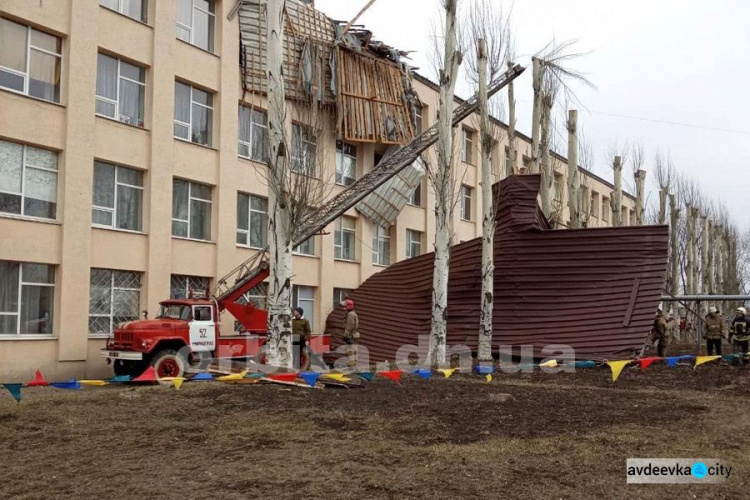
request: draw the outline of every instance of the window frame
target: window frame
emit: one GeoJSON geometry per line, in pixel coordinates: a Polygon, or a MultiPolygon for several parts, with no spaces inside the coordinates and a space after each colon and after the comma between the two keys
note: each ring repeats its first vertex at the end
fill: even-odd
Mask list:
{"type": "Polygon", "coordinates": [[[25,48],[26,52],[25,56],[26,64],[25,72],[10,68],[0,65],[0,70],[23,78],[24,83],[23,90],[18,90],[10,87],[0,86],[1,89],[44,101],[60,104],[62,89],[62,54],[63,48],[62,46],[63,38],[48,32],[36,29],[31,26],[0,16],[2,20],[13,23],[26,28],[26,33],[25,48]],[[34,96],[29,93],[31,65],[31,59],[32,49],[42,53],[56,58],[56,73],[60,76],[60,80],[57,85],[57,100],[49,100],[42,97],[34,96]],[[60,53],[55,53],[40,47],[32,46],[31,35],[33,30],[45,35],[53,37],[57,39],[60,47],[60,53]]]}
{"type": "Polygon", "coordinates": [[[113,229],[123,231],[137,232],[139,233],[143,232],[143,201],[145,194],[143,185],[138,186],[119,181],[119,173],[120,169],[130,170],[139,173],[141,177],[141,184],[143,184],[143,171],[136,169],[106,162],[95,160],[94,165],[94,183],[92,189],[92,227],[104,229],[113,229]],[[141,190],[141,220],[138,229],[130,229],[117,227],[117,214],[119,186],[123,186],[129,188],[141,190]],[[114,202],[114,207],[112,208],[95,205],[93,198],[96,188],[96,168],[97,164],[109,165],[115,168],[115,177],[113,198],[114,202]],[[98,210],[102,212],[107,212],[112,214],[112,225],[107,225],[93,222],[93,210],[98,210]]]}
{"type": "Polygon", "coordinates": [[[291,147],[290,170],[293,172],[311,177],[315,177],[316,173],[317,153],[317,142],[312,127],[295,121],[292,125],[292,142],[291,147]],[[305,160],[309,163],[306,165],[302,164],[305,160]],[[313,150],[311,154],[310,150],[311,146],[313,150]]]}
{"type": "Polygon", "coordinates": [[[387,266],[391,265],[391,241],[390,228],[385,228],[377,224],[374,224],[373,236],[372,259],[373,265],[382,266],[387,266]],[[381,244],[387,244],[388,251],[383,250],[381,253],[381,244]]]}
{"type": "Polygon", "coordinates": [[[333,290],[333,308],[335,309],[345,298],[349,297],[353,290],[353,289],[334,287],[333,290]]]}
{"type": "Polygon", "coordinates": [[[315,325],[315,293],[316,287],[303,285],[293,285],[292,290],[292,298],[293,308],[302,307],[305,313],[305,318],[309,321],[311,329],[314,331],[315,325]],[[312,297],[300,299],[300,289],[311,292],[312,297]]]}
{"type": "MultiPolygon", "coordinates": [[[[89,311],[87,318],[98,317],[109,317],[110,329],[108,333],[99,332],[95,333],[90,332],[90,324],[88,328],[88,338],[100,338],[112,336],[117,325],[114,325],[114,302],[115,291],[138,292],[139,310],[136,314],[135,319],[139,319],[141,305],[143,300],[142,293],[142,289],[143,285],[142,281],[143,273],[136,271],[129,271],[101,268],[91,268],[90,272],[94,270],[105,271],[110,274],[109,314],[93,314],[89,311]],[[138,276],[140,288],[132,288],[119,286],[115,286],[115,273],[131,273],[138,276]]],[[[91,303],[91,292],[89,292],[89,308],[91,303]]]]}
{"type": "Polygon", "coordinates": [[[118,8],[114,9],[106,5],[102,4],[100,0],[99,5],[104,8],[113,12],[115,12],[129,18],[141,23],[147,24],[148,18],[148,0],[140,0],[141,6],[142,18],[140,19],[131,16],[124,11],[123,6],[125,4],[125,0],[116,0],[118,4],[118,8]]]}
{"type": "Polygon", "coordinates": [[[356,218],[343,215],[336,219],[334,235],[334,259],[337,260],[349,262],[356,262],[356,218]],[[351,258],[344,257],[344,248],[345,234],[350,237],[352,246],[351,251],[351,258]],[[344,228],[344,221],[345,219],[352,222],[352,228],[344,228]],[[340,242],[337,242],[337,237],[340,238],[340,242]]]}
{"type": "MultiPolygon", "coordinates": [[[[187,128],[188,134],[188,138],[181,137],[175,134],[173,128],[173,135],[175,139],[185,142],[211,148],[213,143],[214,113],[213,101],[214,93],[210,91],[201,89],[196,89],[202,92],[206,93],[210,100],[211,104],[207,105],[195,101],[193,97],[194,90],[197,88],[192,85],[179,80],[175,80],[175,85],[180,84],[189,88],[190,92],[189,100],[190,104],[189,109],[189,116],[190,124],[179,120],[175,117],[172,123],[187,128]],[[206,134],[208,139],[206,143],[194,141],[193,124],[193,107],[195,105],[205,108],[211,112],[211,119],[206,134]]],[[[176,96],[176,88],[175,93],[176,96]]]]}
{"type": "Polygon", "coordinates": [[[463,184],[461,186],[461,202],[460,217],[462,221],[471,222],[471,218],[472,212],[471,208],[472,200],[472,195],[473,187],[463,184]],[[468,201],[468,218],[466,212],[465,214],[467,208],[466,204],[468,201]]]}
{"type": "Polygon", "coordinates": [[[474,136],[473,138],[474,131],[466,127],[462,127],[462,132],[460,153],[461,160],[462,162],[470,165],[474,165],[473,160],[473,150],[474,136]]]}
{"type": "Polygon", "coordinates": [[[598,192],[591,190],[590,195],[590,200],[589,209],[590,213],[589,215],[596,218],[600,218],[600,195],[598,192]]]}
{"type": "Polygon", "coordinates": [[[406,229],[406,233],[405,258],[413,258],[422,255],[422,237],[423,233],[419,231],[410,229],[406,229]],[[412,245],[418,245],[419,249],[419,253],[413,256],[412,245]],[[413,240],[413,235],[417,235],[417,241],[413,240]]]}
{"type": "MultiPolygon", "coordinates": [[[[179,22],[179,14],[177,17],[176,21],[176,26],[185,30],[189,33],[190,40],[185,40],[179,36],[179,32],[176,36],[177,39],[213,54],[215,54],[215,50],[216,42],[215,38],[216,32],[216,14],[203,9],[196,5],[195,0],[189,0],[191,4],[191,25],[187,26],[179,22]],[[202,47],[194,42],[195,22],[195,11],[198,10],[208,15],[209,21],[213,19],[213,35],[208,47],[202,47]]],[[[213,4],[214,10],[216,12],[216,4],[214,0],[206,0],[213,4]]],[[[179,0],[178,1],[178,11],[179,9],[179,0]]]]}
{"type": "MultiPolygon", "coordinates": [[[[212,197],[213,186],[185,179],[175,177],[173,180],[173,187],[175,181],[180,181],[188,183],[188,196],[187,201],[188,207],[187,216],[187,220],[179,219],[172,216],[171,220],[173,225],[171,235],[173,238],[184,239],[195,241],[210,242],[213,231],[212,232],[213,213],[212,209],[213,199],[207,200],[201,198],[193,197],[193,185],[195,184],[208,187],[212,197]],[[192,201],[195,201],[209,204],[209,236],[207,239],[195,238],[191,236],[192,201]],[[187,232],[188,236],[180,236],[174,234],[174,222],[180,222],[187,223],[187,232]]],[[[175,201],[173,198],[173,211],[175,201]]]]}
{"type": "Polygon", "coordinates": [[[415,109],[414,118],[415,136],[419,136],[423,133],[424,129],[423,115],[425,106],[423,105],[415,104],[414,109],[415,109]]]}
{"type": "MultiPolygon", "coordinates": [[[[206,285],[206,289],[201,291],[210,290],[210,285],[211,279],[207,277],[191,275],[178,274],[170,273],[170,299],[184,299],[188,297],[191,286],[191,280],[205,280],[206,285]],[[185,294],[181,297],[175,297],[173,293],[174,288],[172,284],[175,284],[176,280],[184,280],[184,285],[185,285],[184,290],[180,290],[185,294]]],[[[181,286],[183,283],[180,283],[181,286]]]]}
{"type": "MultiPolygon", "coordinates": [[[[99,95],[95,90],[95,100],[114,105],[114,116],[108,116],[95,110],[95,115],[101,117],[140,128],[145,128],[146,92],[146,68],[125,60],[124,62],[143,71],[143,82],[138,81],[122,75],[121,69],[123,60],[119,58],[99,51],[97,54],[117,61],[117,84],[116,92],[117,96],[115,100],[99,95]],[[138,118],[139,122],[135,124],[124,121],[120,112],[120,106],[121,88],[122,80],[138,85],[142,88],[143,101],[141,105],[143,116],[138,118]]],[[[97,79],[100,70],[100,66],[97,61],[97,79]]]]}
{"type": "Polygon", "coordinates": [[[52,150],[30,146],[26,144],[0,139],[0,142],[5,142],[17,145],[22,147],[21,172],[21,187],[19,193],[9,191],[0,189],[0,193],[15,196],[20,196],[20,213],[7,212],[0,210],[0,214],[4,214],[48,221],[57,221],[57,210],[59,190],[59,169],[51,169],[47,167],[27,164],[27,150],[29,147],[51,153],[55,155],[56,164],[59,164],[59,153],[52,150]],[[26,173],[28,167],[34,170],[39,170],[55,174],[55,215],[51,218],[35,215],[27,215],[25,204],[27,196],[25,192],[26,188],[26,173]]]}
{"type": "Polygon", "coordinates": [[[422,207],[422,195],[421,197],[422,189],[422,182],[420,182],[412,191],[407,201],[408,205],[416,207],[422,207]]]}
{"type": "Polygon", "coordinates": [[[335,176],[335,184],[339,186],[350,187],[357,179],[357,146],[343,141],[336,141],[335,176]],[[343,167],[346,159],[353,161],[353,177],[346,177],[343,167]],[[347,148],[353,149],[353,155],[351,152],[347,152],[347,148]],[[351,178],[351,182],[346,181],[351,178]]]}
{"type": "Polygon", "coordinates": [[[601,201],[602,201],[601,205],[602,205],[601,217],[602,221],[606,222],[610,222],[611,215],[610,198],[602,196],[601,201]]]}
{"type": "Polygon", "coordinates": [[[9,339],[28,338],[32,336],[39,336],[50,337],[54,336],[55,320],[54,322],[55,292],[56,266],[52,264],[39,263],[35,262],[29,262],[5,261],[18,265],[17,308],[16,312],[8,312],[0,311],[0,316],[16,316],[16,333],[0,333],[0,339],[9,339]],[[49,333],[21,333],[21,318],[23,307],[23,286],[45,287],[53,289],[50,316],[49,320],[50,324],[49,333]],[[52,270],[52,283],[34,282],[25,282],[23,278],[23,269],[27,264],[36,265],[43,265],[52,270]]]}
{"type": "Polygon", "coordinates": [[[249,193],[238,192],[238,205],[240,196],[246,196],[248,200],[247,229],[241,229],[239,226],[239,219],[237,222],[236,234],[245,234],[245,244],[237,242],[237,245],[247,248],[254,249],[264,249],[268,244],[268,199],[264,197],[249,193]],[[262,241],[260,246],[256,246],[252,244],[250,236],[251,232],[251,222],[253,213],[259,213],[262,217],[263,225],[261,233],[262,237],[262,241]],[[261,201],[266,208],[263,210],[253,208],[252,199],[254,198],[261,201]]]}
{"type": "Polygon", "coordinates": [[[242,158],[261,163],[268,163],[268,152],[265,143],[268,137],[267,116],[267,111],[260,109],[256,109],[255,107],[245,106],[239,103],[238,110],[238,156],[242,158]],[[253,157],[253,141],[254,132],[256,127],[262,128],[264,132],[263,133],[264,143],[262,150],[265,157],[260,159],[253,157]],[[250,134],[251,142],[245,141],[240,138],[239,128],[242,122],[240,114],[244,108],[250,115],[250,134]],[[263,114],[266,118],[266,123],[265,125],[257,123],[254,119],[256,113],[263,114]],[[245,155],[240,153],[240,145],[247,147],[249,154],[245,155]]]}
{"type": "Polygon", "coordinates": [[[293,255],[307,256],[312,257],[316,256],[315,251],[315,236],[311,236],[299,245],[295,246],[293,249],[293,255]]]}

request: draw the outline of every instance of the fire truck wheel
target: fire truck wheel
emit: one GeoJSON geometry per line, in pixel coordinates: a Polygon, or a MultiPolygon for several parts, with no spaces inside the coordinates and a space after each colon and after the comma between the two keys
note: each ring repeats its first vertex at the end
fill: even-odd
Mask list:
{"type": "Polygon", "coordinates": [[[154,368],[157,377],[180,377],[184,376],[186,363],[185,359],[174,350],[170,349],[165,349],[156,353],[152,358],[150,363],[154,368]]]}
{"type": "Polygon", "coordinates": [[[114,371],[115,376],[123,376],[128,375],[132,377],[139,375],[143,371],[143,367],[141,363],[132,361],[119,360],[115,360],[113,365],[114,371]]]}

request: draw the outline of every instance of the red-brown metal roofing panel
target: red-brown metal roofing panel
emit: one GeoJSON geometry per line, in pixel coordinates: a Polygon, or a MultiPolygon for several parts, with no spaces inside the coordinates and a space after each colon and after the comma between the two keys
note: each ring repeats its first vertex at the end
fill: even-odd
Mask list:
{"type": "MultiPolygon", "coordinates": [[[[637,226],[552,231],[536,204],[540,181],[539,175],[512,176],[495,185],[493,190],[498,207],[497,228],[495,236],[495,293],[493,346],[512,346],[517,355],[521,345],[533,346],[535,356],[541,356],[541,349],[550,344],[564,344],[574,348],[578,359],[629,358],[641,348],[649,332],[664,282],[668,252],[668,228],[664,226],[637,226]]],[[[351,294],[360,318],[361,343],[369,349],[370,361],[393,360],[402,345],[417,345],[419,337],[430,335],[431,293],[434,255],[430,253],[397,263],[371,277],[351,294]]],[[[480,317],[481,269],[481,240],[477,238],[451,248],[448,302],[448,346],[465,345],[476,351],[480,317]]],[[[333,334],[332,345],[334,349],[342,343],[341,335],[345,312],[338,306],[327,318],[327,333],[333,334]]]]}

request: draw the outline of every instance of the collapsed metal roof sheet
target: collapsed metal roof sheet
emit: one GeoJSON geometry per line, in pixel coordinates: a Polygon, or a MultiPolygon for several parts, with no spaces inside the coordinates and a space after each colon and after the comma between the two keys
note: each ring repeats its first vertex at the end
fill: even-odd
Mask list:
{"type": "Polygon", "coordinates": [[[407,203],[415,189],[419,186],[425,173],[423,161],[419,159],[387,181],[356,205],[357,210],[376,224],[384,228],[390,227],[396,220],[399,214],[407,203]]]}
{"type": "MultiPolygon", "coordinates": [[[[641,348],[650,330],[663,285],[668,255],[668,228],[664,226],[637,226],[567,230],[550,230],[536,203],[540,180],[538,174],[509,177],[493,187],[498,213],[495,241],[495,294],[493,348],[509,344],[517,355],[522,344],[532,346],[537,357],[548,344],[565,344],[574,348],[578,358],[609,359],[633,356],[641,348]]],[[[419,336],[430,333],[432,275],[434,254],[430,253],[397,263],[371,277],[351,294],[360,318],[361,343],[368,348],[371,362],[395,359],[396,351],[403,345],[417,345],[419,336]]],[[[476,351],[481,305],[481,239],[478,238],[452,247],[448,299],[448,346],[465,345],[476,351]]],[[[345,311],[338,307],[328,316],[326,332],[333,334],[332,345],[334,349],[342,344],[341,334],[345,311]]]]}

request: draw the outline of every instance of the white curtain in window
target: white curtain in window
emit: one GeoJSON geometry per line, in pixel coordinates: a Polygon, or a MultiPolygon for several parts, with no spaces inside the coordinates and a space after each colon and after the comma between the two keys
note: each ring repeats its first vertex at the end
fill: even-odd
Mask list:
{"type": "Polygon", "coordinates": [[[192,141],[197,143],[211,146],[212,126],[212,110],[196,104],[193,104],[192,125],[192,141]]]}
{"type": "Polygon", "coordinates": [[[182,221],[187,221],[188,217],[189,195],[189,185],[187,181],[179,180],[174,180],[173,187],[173,208],[172,215],[173,219],[181,219],[178,221],[173,221],[173,235],[183,237],[188,237],[188,226],[187,222],[179,222],[182,221]]]}
{"type": "Polygon", "coordinates": [[[55,218],[56,212],[57,182],[57,173],[39,169],[27,166],[25,173],[24,214],[31,216],[51,218],[55,218]]]}
{"type": "Polygon", "coordinates": [[[206,240],[210,239],[211,208],[211,204],[199,200],[193,199],[189,202],[191,203],[190,224],[190,238],[197,239],[206,240]]]}
{"type": "MultiPolygon", "coordinates": [[[[19,264],[5,261],[0,261],[0,313],[18,313],[19,264]]],[[[0,314],[0,334],[17,334],[17,316],[0,314]]]]}
{"type": "MultiPolygon", "coordinates": [[[[100,53],[99,52],[97,66],[97,81],[96,92],[97,96],[112,100],[117,100],[118,64],[118,60],[100,53]]],[[[97,103],[97,112],[114,118],[115,108],[114,104],[109,103],[97,103]]]]}
{"type": "Polygon", "coordinates": [[[142,222],[142,191],[143,190],[119,184],[117,196],[117,228],[135,231],[140,231],[142,222]]]}
{"type": "Polygon", "coordinates": [[[27,53],[26,49],[27,45],[28,28],[22,25],[0,17],[0,65],[21,72],[26,72],[26,57],[27,53]]]}
{"type": "Polygon", "coordinates": [[[190,87],[179,82],[175,82],[175,116],[174,114],[175,120],[187,123],[190,123],[190,87]]]}
{"type": "Polygon", "coordinates": [[[132,125],[141,126],[143,123],[144,109],[144,86],[122,79],[120,81],[120,115],[119,119],[132,125]]]}
{"type": "Polygon", "coordinates": [[[238,139],[243,142],[252,143],[252,133],[251,110],[248,108],[243,106],[239,106],[239,122],[238,139]]]}
{"type": "Polygon", "coordinates": [[[23,157],[23,145],[0,140],[0,191],[5,191],[13,193],[21,193],[22,183],[23,157]]]}

